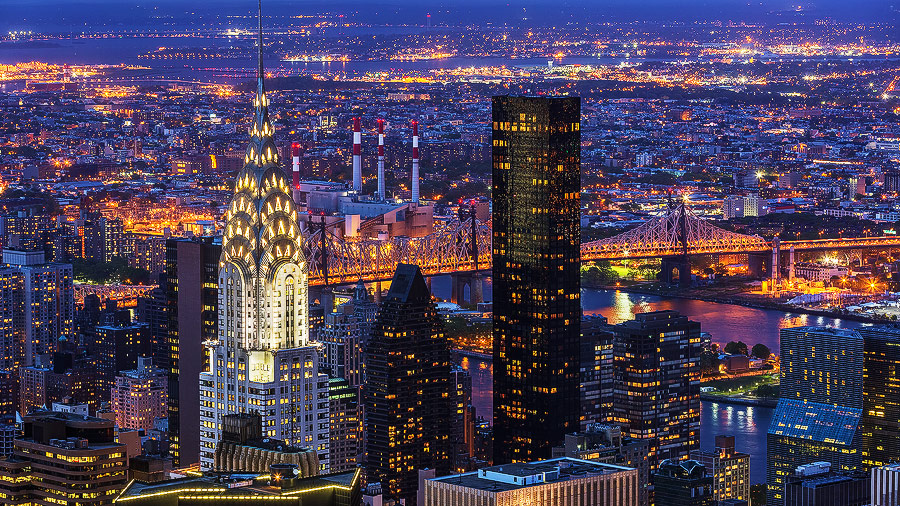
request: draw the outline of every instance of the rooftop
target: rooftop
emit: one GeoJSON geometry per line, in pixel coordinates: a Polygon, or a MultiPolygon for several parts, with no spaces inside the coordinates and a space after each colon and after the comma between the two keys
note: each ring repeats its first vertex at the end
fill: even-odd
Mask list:
{"type": "Polygon", "coordinates": [[[489,467],[473,472],[436,478],[428,481],[442,482],[468,488],[494,492],[501,492],[552,483],[560,483],[573,480],[632,471],[636,471],[632,468],[565,457],[529,463],[515,463],[489,467]]]}

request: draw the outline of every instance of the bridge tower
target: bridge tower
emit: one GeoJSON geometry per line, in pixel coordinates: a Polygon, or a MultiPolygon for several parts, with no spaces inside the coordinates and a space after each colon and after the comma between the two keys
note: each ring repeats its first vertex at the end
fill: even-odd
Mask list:
{"type": "Polygon", "coordinates": [[[476,211],[474,205],[467,209],[460,209],[459,214],[459,218],[461,221],[467,217],[471,220],[470,235],[468,239],[470,243],[470,257],[473,262],[473,271],[466,273],[456,273],[451,275],[451,301],[455,303],[460,304],[465,301],[465,289],[467,285],[470,290],[469,303],[474,305],[483,302],[483,281],[482,276],[479,271],[478,256],[478,248],[476,211]]]}
{"type": "Polygon", "coordinates": [[[662,258],[660,280],[666,283],[673,284],[677,283],[681,286],[689,286],[692,281],[691,274],[690,257],[688,251],[688,241],[686,207],[683,201],[672,212],[676,217],[677,223],[675,227],[676,241],[680,249],[680,255],[673,257],[666,257],[662,258]]]}

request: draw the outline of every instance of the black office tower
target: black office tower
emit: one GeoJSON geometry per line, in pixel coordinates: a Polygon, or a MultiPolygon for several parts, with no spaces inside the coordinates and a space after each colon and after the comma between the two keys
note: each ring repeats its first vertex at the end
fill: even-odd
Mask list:
{"type": "Polygon", "coordinates": [[[369,482],[381,482],[386,498],[405,499],[407,505],[415,505],[418,486],[418,469],[435,469],[437,477],[450,472],[453,416],[454,386],[451,382],[449,340],[444,336],[443,323],[419,267],[400,263],[392,280],[390,289],[379,313],[366,352],[367,379],[365,389],[366,442],[367,446],[366,465],[369,482]]]}
{"type": "Polygon", "coordinates": [[[526,97],[500,96],[492,100],[493,140],[493,296],[494,436],[494,464],[532,461],[550,458],[552,446],[560,444],[566,434],[578,430],[580,409],[579,388],[581,300],[580,302],[580,100],[576,97],[526,97]]]}
{"type": "Polygon", "coordinates": [[[220,239],[204,237],[193,239],[169,239],[166,244],[166,275],[168,326],[168,419],[171,450],[175,466],[185,467],[199,462],[200,440],[199,375],[204,365],[203,341],[217,339],[218,282],[218,265],[221,248],[220,239]]]}

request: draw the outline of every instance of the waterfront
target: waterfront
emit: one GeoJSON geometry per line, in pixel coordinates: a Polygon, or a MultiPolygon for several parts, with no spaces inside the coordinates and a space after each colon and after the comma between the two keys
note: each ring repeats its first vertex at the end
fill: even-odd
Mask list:
{"type": "MultiPolygon", "coordinates": [[[[724,344],[731,340],[742,340],[750,346],[761,342],[777,353],[779,347],[779,329],[803,325],[828,326],[858,328],[862,323],[844,320],[689,299],[668,298],[609,290],[584,289],[581,294],[585,314],[599,314],[608,318],[611,323],[619,323],[633,318],[634,313],[669,309],[678,311],[701,323],[701,330],[711,334],[713,341],[724,344]]],[[[730,434],[735,436],[737,449],[751,455],[751,483],[765,482],[765,465],[766,433],[774,412],[772,408],[735,405],[704,401],[702,405],[701,424],[701,448],[712,450],[716,434],[730,434]]],[[[460,364],[472,374],[473,400],[477,415],[490,419],[492,415],[492,365],[488,362],[464,357],[460,364]]],[[[441,296],[445,291],[449,294],[449,286],[436,278],[432,285],[436,295],[441,296]]],[[[489,285],[485,287],[485,297],[490,297],[489,285]]]]}

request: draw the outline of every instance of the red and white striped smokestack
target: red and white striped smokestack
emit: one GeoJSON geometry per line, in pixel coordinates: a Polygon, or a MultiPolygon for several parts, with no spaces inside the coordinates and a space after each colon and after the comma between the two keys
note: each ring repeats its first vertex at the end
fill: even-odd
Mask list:
{"type": "Polygon", "coordinates": [[[293,183],[294,188],[299,188],[300,184],[300,144],[296,142],[293,142],[291,148],[292,155],[293,183]]]}
{"type": "Polygon", "coordinates": [[[356,116],[353,120],[353,155],[352,159],[353,177],[353,185],[352,189],[358,193],[361,193],[362,189],[361,158],[361,141],[360,118],[356,116]]]}
{"type": "Polygon", "coordinates": [[[419,189],[419,152],[418,148],[419,142],[419,137],[418,122],[414,120],[411,123],[413,129],[412,146],[413,151],[412,156],[411,193],[412,191],[411,202],[418,203],[420,195],[419,189]]]}
{"type": "Polygon", "coordinates": [[[378,129],[378,147],[377,174],[378,196],[382,201],[386,199],[385,179],[384,168],[384,119],[377,119],[378,129]]]}

